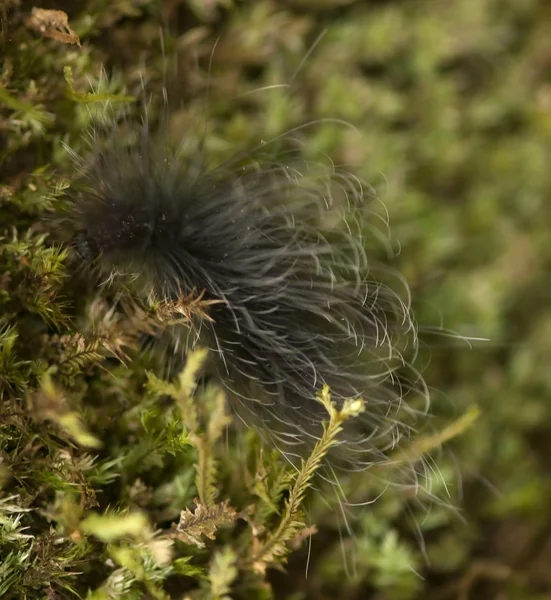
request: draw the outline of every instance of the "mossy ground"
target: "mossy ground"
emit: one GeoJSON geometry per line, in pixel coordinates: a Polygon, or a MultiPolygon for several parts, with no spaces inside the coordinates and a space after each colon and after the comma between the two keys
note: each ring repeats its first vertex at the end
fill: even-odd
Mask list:
{"type": "MultiPolygon", "coordinates": [[[[435,0],[372,2],[345,0],[229,1],[81,0],[40,3],[40,8],[65,10],[81,46],[46,37],[29,24],[32,2],[0,0],[0,501],[0,598],[203,598],[434,599],[501,598],[541,600],[551,597],[550,435],[551,431],[551,235],[551,8],[546,0],[435,0]],[[228,422],[215,390],[207,389],[192,401],[184,380],[179,387],[145,374],[151,366],[143,356],[123,365],[119,359],[136,343],[136,332],[90,295],[86,282],[75,278],[73,263],[49,217],[62,206],[74,169],[63,142],[79,151],[98,96],[86,96],[91,90],[132,107],[144,71],[154,98],[162,85],[161,28],[167,58],[179,54],[173,95],[183,101],[174,113],[178,131],[198,133],[207,118],[209,153],[220,158],[307,121],[340,118],[358,129],[323,123],[304,132],[304,158],[325,153],[375,187],[390,216],[393,237],[403,249],[391,267],[401,269],[410,284],[428,360],[425,376],[433,391],[435,426],[441,431],[478,405],[481,416],[434,457],[434,492],[450,487],[450,506],[411,503],[411,495],[390,489],[376,503],[350,512],[351,534],[343,530],[341,513],[312,492],[299,512],[286,512],[299,495],[285,464],[260,447],[254,433],[242,440],[229,428],[227,445],[220,437],[228,422]],[[450,331],[490,341],[467,343],[427,331],[442,325],[450,331]],[[190,421],[189,405],[211,407],[196,423],[190,421]],[[268,568],[280,563],[286,548],[294,547],[283,572],[268,568]],[[256,90],[291,82],[291,88],[256,90]]],[[[342,484],[374,499],[383,485],[365,474],[342,484]]]]}

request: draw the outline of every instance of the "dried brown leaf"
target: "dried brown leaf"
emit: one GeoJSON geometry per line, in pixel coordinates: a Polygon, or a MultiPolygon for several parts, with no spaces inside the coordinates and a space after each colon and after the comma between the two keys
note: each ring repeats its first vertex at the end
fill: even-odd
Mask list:
{"type": "Polygon", "coordinates": [[[239,516],[237,512],[231,507],[227,501],[208,507],[200,503],[199,499],[194,499],[196,507],[193,512],[188,508],[181,512],[180,519],[175,531],[172,535],[177,538],[186,543],[196,545],[202,548],[206,545],[201,539],[202,535],[214,541],[216,532],[220,527],[233,524],[239,516]]]}
{"type": "Polygon", "coordinates": [[[68,21],[68,16],[64,11],[58,10],[45,9],[33,7],[29,18],[26,23],[27,27],[45,36],[65,44],[75,44],[81,46],[79,37],[70,27],[68,21]]]}

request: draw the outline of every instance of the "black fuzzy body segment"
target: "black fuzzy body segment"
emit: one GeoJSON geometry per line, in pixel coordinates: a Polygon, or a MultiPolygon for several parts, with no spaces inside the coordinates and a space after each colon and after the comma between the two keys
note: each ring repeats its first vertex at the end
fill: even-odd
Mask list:
{"type": "Polygon", "coordinates": [[[144,128],[139,144],[130,148],[120,146],[114,137],[105,150],[97,150],[86,168],[87,189],[75,203],[73,215],[77,235],[74,242],[82,258],[94,266],[103,277],[112,278],[117,274],[133,276],[140,296],[175,300],[194,291],[204,292],[204,299],[219,301],[209,308],[209,318],[193,324],[196,335],[185,335],[182,328],[174,329],[172,355],[178,362],[196,342],[209,348],[219,377],[243,421],[271,433],[288,452],[295,446],[309,445],[319,437],[324,410],[314,398],[324,383],[330,386],[335,400],[361,396],[367,401],[367,414],[347,432],[343,442],[345,462],[351,467],[364,466],[385,458],[402,436],[407,435],[416,411],[403,400],[408,386],[394,374],[396,366],[403,365],[398,339],[416,340],[409,309],[392,290],[373,279],[364,248],[368,207],[355,178],[322,169],[271,162],[265,152],[257,152],[212,170],[204,167],[201,160],[180,150],[170,150],[144,128]]]}

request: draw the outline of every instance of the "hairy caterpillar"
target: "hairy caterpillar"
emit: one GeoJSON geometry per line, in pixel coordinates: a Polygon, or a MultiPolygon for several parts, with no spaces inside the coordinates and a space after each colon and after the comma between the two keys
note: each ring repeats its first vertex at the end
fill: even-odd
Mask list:
{"type": "Polygon", "coordinates": [[[408,439],[428,406],[428,393],[420,376],[411,367],[412,377],[404,377],[403,368],[409,365],[402,351],[414,354],[418,335],[407,295],[405,300],[377,276],[366,250],[366,237],[376,235],[371,223],[370,201],[361,182],[351,174],[320,163],[314,166],[302,160],[292,140],[301,126],[213,167],[199,145],[170,143],[170,110],[164,101],[159,125],[150,124],[146,107],[141,121],[124,119],[137,136],[133,144],[122,143],[115,115],[92,132],[89,156],[74,156],[85,186],[71,208],[69,222],[74,233],[73,246],[84,263],[104,281],[129,280],[138,297],[175,301],[199,292],[209,304],[207,317],[191,316],[191,329],[175,326],[166,334],[167,365],[181,365],[188,350],[199,344],[209,349],[214,373],[226,389],[234,410],[247,425],[261,427],[288,456],[303,454],[321,435],[324,410],[315,399],[316,392],[326,383],[337,401],[361,396],[367,401],[367,413],[347,426],[335,457],[341,469],[363,469],[387,459],[403,438],[408,439]],[[283,155],[271,150],[279,141],[291,146],[283,155]],[[409,391],[420,392],[408,403],[409,391]]]}

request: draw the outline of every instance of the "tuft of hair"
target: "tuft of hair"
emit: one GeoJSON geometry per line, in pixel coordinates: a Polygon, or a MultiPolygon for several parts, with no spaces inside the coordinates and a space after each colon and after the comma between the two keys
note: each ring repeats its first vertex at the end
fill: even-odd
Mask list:
{"type": "MultiPolygon", "coordinates": [[[[300,127],[213,166],[201,145],[170,142],[170,112],[165,101],[160,122],[152,126],[145,108],[141,120],[124,115],[122,124],[136,135],[133,144],[122,143],[120,114],[107,117],[91,131],[87,155],[73,155],[84,186],[74,197],[68,220],[74,232],[73,246],[80,258],[104,282],[130,281],[132,292],[145,301],[173,303],[199,292],[207,310],[189,315],[189,327],[173,325],[157,337],[168,370],[179,368],[188,352],[198,345],[209,348],[212,372],[224,386],[236,414],[248,426],[256,428],[292,460],[305,454],[321,436],[325,410],[316,400],[316,392],[327,384],[336,403],[363,396],[367,411],[346,424],[328,469],[362,470],[391,459],[396,449],[411,440],[429,410],[429,392],[413,364],[418,344],[416,323],[411,312],[408,289],[401,277],[369,259],[367,247],[388,242],[387,222],[372,207],[379,199],[357,177],[325,160],[314,164],[301,160],[301,151],[294,138],[300,127]],[[402,289],[384,282],[391,276],[402,289]],[[285,153],[274,150],[286,144],[285,153]]],[[[416,479],[416,466],[407,466],[409,481],[416,479]]]]}

